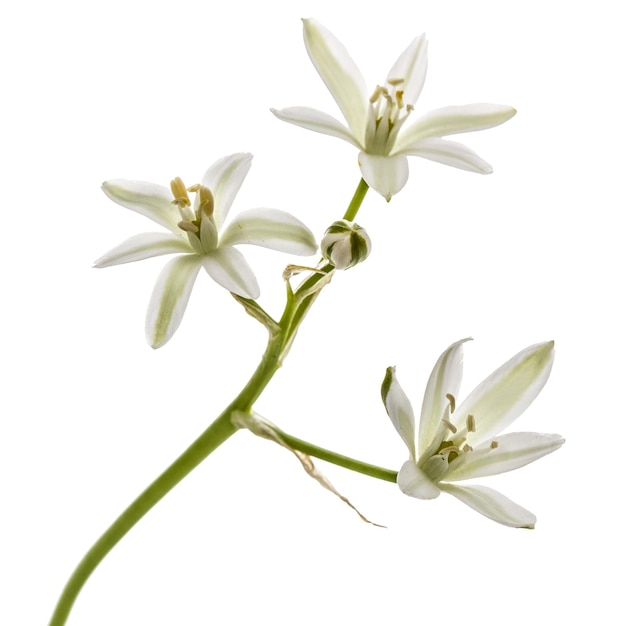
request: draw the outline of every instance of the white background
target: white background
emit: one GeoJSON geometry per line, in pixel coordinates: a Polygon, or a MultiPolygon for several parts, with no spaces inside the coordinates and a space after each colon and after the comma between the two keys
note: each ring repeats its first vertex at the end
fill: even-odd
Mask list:
{"type": "MultiPolygon", "coordinates": [[[[176,175],[192,185],[215,159],[238,150],[255,153],[253,167],[232,211],[265,205],[292,211],[319,234],[344,211],[359,178],[354,147],[277,121],[268,108],[307,104],[340,115],[305,54],[299,18],[315,15],[345,43],[373,90],[411,39],[425,30],[430,40],[429,73],[416,115],[443,105],[485,101],[512,104],[520,113],[501,128],[459,137],[494,166],[488,178],[412,158],[409,184],[389,205],[371,191],[358,217],[375,242],[369,262],[335,278],[306,321],[286,363],[256,408],[293,435],[396,470],[407,456],[380,403],[379,388],[386,366],[393,365],[418,410],[429,370],[447,344],[470,334],[462,396],[509,357],[530,343],[555,338],[558,354],[550,382],[514,429],[561,433],[568,441],[560,451],[522,470],[486,481],[538,515],[535,532],[500,527],[446,495],[431,503],[406,498],[395,486],[319,463],[334,485],[384,530],[364,524],[351,510],[308,478],[290,453],[242,432],[226,443],[132,530],[89,580],[68,622],[71,626],[290,624],[414,624],[465,618],[487,624],[603,623],[622,612],[621,584],[611,568],[624,560],[622,487],[624,346],[623,35],[614,2],[395,1],[379,2],[143,2],[132,0],[92,3],[27,1],[2,10],[0,48],[2,63],[2,321],[0,623],[14,625],[45,624],[65,581],[86,550],[123,508],[202,431],[244,384],[263,351],[264,333],[222,289],[200,274],[182,326],[167,347],[155,352],[145,344],[142,319],[163,258],[101,271],[90,268],[94,259],[130,235],[154,228],[147,220],[110,202],[99,189],[102,180],[118,177],[166,183],[176,175]]],[[[262,305],[277,316],[282,308],[281,269],[293,259],[269,250],[242,249],[260,277],[262,305]]]]}

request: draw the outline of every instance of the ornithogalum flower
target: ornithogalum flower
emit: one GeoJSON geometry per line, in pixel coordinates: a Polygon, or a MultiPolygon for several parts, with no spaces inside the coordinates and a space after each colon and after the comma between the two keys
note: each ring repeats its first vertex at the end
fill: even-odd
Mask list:
{"type": "Polygon", "coordinates": [[[364,181],[388,200],[403,188],[408,178],[408,156],[417,156],[469,171],[485,174],[492,172],[491,166],[463,144],[441,139],[445,136],[494,127],[510,119],[517,111],[509,106],[483,103],[446,107],[434,110],[418,119],[414,124],[400,132],[411,113],[420,94],[425,80],[427,67],[427,44],[424,34],[413,40],[392,67],[383,85],[377,85],[372,92],[368,92],[362,74],[344,47],[329,30],[312,18],[304,21],[304,41],[310,59],[338,105],[347,123],[347,127],[330,115],[309,107],[293,107],[271,111],[281,120],[348,141],[359,149],[359,163],[364,181]]]}
{"type": "Polygon", "coordinates": [[[498,435],[501,431],[513,422],[532,403],[549,377],[554,357],[554,342],[533,345],[519,353],[499,368],[474,389],[460,406],[455,406],[462,375],[462,340],[453,344],[440,356],[427,383],[416,442],[413,410],[397,379],[394,368],[388,368],[382,387],[383,401],[391,421],[409,449],[410,457],[398,473],[397,484],[405,494],[422,499],[434,499],[443,491],[449,493],[487,517],[507,526],[532,528],[537,520],[533,514],[491,488],[475,485],[457,485],[453,482],[507,472],[524,466],[559,448],[565,441],[560,435],[521,432],[498,435]]]}
{"type": "Polygon", "coordinates": [[[233,202],[251,166],[252,154],[238,153],[223,158],[212,165],[205,173],[200,184],[186,187],[180,178],[172,180],[170,189],[156,184],[123,180],[114,180],[103,183],[103,190],[114,202],[142,214],[168,229],[169,233],[145,233],[130,238],[98,259],[94,266],[100,268],[173,253],[182,253],[167,264],[158,278],[149,306],[146,323],[147,340],[153,348],[161,347],[171,338],[181,321],[199,269],[203,267],[212,279],[230,292],[246,298],[256,299],[259,295],[259,287],[253,272],[241,253],[234,246],[241,244],[252,244],[298,255],[313,255],[318,248],[311,231],[300,221],[288,213],[274,209],[253,209],[242,212],[222,231],[222,227],[233,202]],[[193,207],[188,192],[196,194],[193,207]]]}

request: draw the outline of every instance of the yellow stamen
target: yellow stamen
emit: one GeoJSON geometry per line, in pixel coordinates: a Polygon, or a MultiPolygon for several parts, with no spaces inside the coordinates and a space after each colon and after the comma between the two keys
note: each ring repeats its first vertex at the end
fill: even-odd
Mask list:
{"type": "Polygon", "coordinates": [[[374,104],[379,98],[382,92],[387,91],[382,87],[379,85],[377,85],[374,91],[369,100],[371,104],[374,104]]]}
{"type": "Polygon", "coordinates": [[[177,177],[171,181],[170,185],[172,193],[174,197],[172,204],[182,207],[190,206],[191,204],[187,191],[181,178],[177,177]]]}
{"type": "Polygon", "coordinates": [[[442,422],[454,435],[457,431],[457,428],[449,421],[444,418],[443,420],[442,418],[442,422]]]}
{"type": "Polygon", "coordinates": [[[495,440],[493,440],[490,445],[491,450],[492,449],[496,449],[498,446],[498,442],[495,440]]]}
{"type": "Polygon", "coordinates": [[[403,78],[392,78],[387,80],[388,84],[392,86],[397,86],[403,83],[405,79],[403,78]]]}
{"type": "Polygon", "coordinates": [[[473,450],[473,449],[469,444],[465,444],[462,449],[463,449],[464,452],[469,452],[473,450]]]}
{"type": "Polygon", "coordinates": [[[450,412],[453,413],[454,413],[455,409],[455,397],[451,394],[446,394],[446,398],[447,398],[450,404],[450,412]]]}
{"type": "Polygon", "coordinates": [[[439,454],[454,453],[458,455],[461,451],[460,450],[457,446],[452,445],[446,447],[439,450],[439,454]]]}
{"type": "Polygon", "coordinates": [[[214,206],[214,198],[212,193],[210,189],[206,186],[200,185],[197,193],[199,194],[199,207],[198,211],[208,217],[209,217],[213,214],[214,206]]]}
{"type": "Polygon", "coordinates": [[[198,233],[199,232],[199,228],[193,223],[189,221],[185,220],[178,222],[178,227],[182,230],[188,232],[194,233],[198,233]]]}
{"type": "Polygon", "coordinates": [[[466,421],[467,432],[474,432],[476,431],[476,427],[475,420],[473,415],[468,415],[466,421]]]}

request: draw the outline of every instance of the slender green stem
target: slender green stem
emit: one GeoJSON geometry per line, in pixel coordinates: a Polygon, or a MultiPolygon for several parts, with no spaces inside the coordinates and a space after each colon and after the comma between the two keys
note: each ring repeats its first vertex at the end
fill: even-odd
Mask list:
{"type": "Polygon", "coordinates": [[[397,472],[367,463],[333,452],[292,436],[279,429],[274,427],[275,431],[286,444],[295,449],[320,459],[351,470],[357,472],[379,479],[395,483],[397,476],[397,472]]]}
{"type": "Polygon", "coordinates": [[[186,451],[153,482],[116,520],[96,542],[79,563],[66,585],[60,597],[50,622],[50,626],[61,626],[65,623],[76,598],[86,581],[103,559],[137,522],[166,494],[237,430],[230,420],[230,413],[223,412],[186,451]]]}
{"type": "Polygon", "coordinates": [[[346,221],[353,221],[362,203],[369,188],[368,184],[362,179],[361,179],[350,204],[347,209],[343,217],[346,221]]]}
{"type": "MultiPolygon", "coordinates": [[[[303,319],[324,285],[323,281],[332,269],[332,265],[326,265],[321,271],[305,279],[295,292],[288,291],[287,303],[276,329],[270,329],[270,337],[262,360],[248,382],[239,394],[214,422],[121,514],[89,550],[70,577],[60,597],[50,622],[50,626],[63,626],[82,587],[99,564],[113,548],[143,516],[217,448],[235,433],[237,428],[230,419],[234,412],[249,412],[256,401],[281,365],[303,319]]],[[[393,480],[381,468],[364,471],[367,467],[375,468],[286,436],[292,446],[305,452],[358,471],[387,480],[393,480]]],[[[361,180],[344,217],[351,220],[359,210],[368,188],[367,184],[361,180]]]]}
{"type": "Polygon", "coordinates": [[[58,602],[50,622],[50,626],[61,626],[65,623],[77,596],[86,581],[98,565],[111,550],[146,513],[217,448],[236,432],[237,428],[231,421],[231,416],[234,411],[249,411],[254,403],[280,366],[280,359],[283,342],[281,335],[270,337],[265,353],[259,365],[246,385],[240,393],[214,422],[145,490],[130,505],[103,534],[87,553],[75,570],[65,587],[58,602]]]}

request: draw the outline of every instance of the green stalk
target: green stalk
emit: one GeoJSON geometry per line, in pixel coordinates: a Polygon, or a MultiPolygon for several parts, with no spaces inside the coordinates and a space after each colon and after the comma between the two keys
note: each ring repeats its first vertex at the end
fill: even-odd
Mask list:
{"type": "Polygon", "coordinates": [[[75,600],[86,581],[103,559],[137,522],[158,502],[216,449],[238,430],[231,420],[232,411],[248,411],[279,368],[280,341],[271,337],[261,362],[247,384],[237,397],[209,427],[151,484],[143,491],[103,534],[82,559],[67,583],[60,597],[50,622],[50,626],[61,626],[65,624],[75,600]]]}
{"type": "Polygon", "coordinates": [[[361,179],[350,204],[347,209],[343,217],[346,221],[353,221],[358,211],[369,188],[368,184],[362,179],[361,179]]]}
{"type": "Polygon", "coordinates": [[[287,434],[278,428],[274,427],[273,429],[283,442],[292,448],[314,457],[371,477],[395,483],[397,476],[397,471],[387,469],[360,461],[320,447],[287,434]]]}
{"type": "MultiPolygon", "coordinates": [[[[298,296],[307,293],[332,270],[332,266],[326,264],[321,273],[316,273],[304,280],[297,290],[289,295],[277,331],[272,331],[262,360],[248,382],[239,394],[215,420],[165,471],[149,485],[111,525],[89,550],[75,569],[62,592],[48,626],[63,626],[80,591],[91,574],[113,548],[143,516],[205,459],[238,430],[231,420],[233,412],[250,412],[254,404],[281,365],[302,321],[319,292],[298,296]]],[[[359,210],[368,188],[362,179],[345,214],[344,219],[352,219],[359,210]]],[[[358,461],[347,464],[344,457],[326,451],[327,460],[357,471],[358,461]]],[[[286,436],[291,442],[292,447],[304,446],[303,452],[309,452],[316,447],[286,436]]],[[[364,467],[368,464],[359,464],[364,467]]]]}

